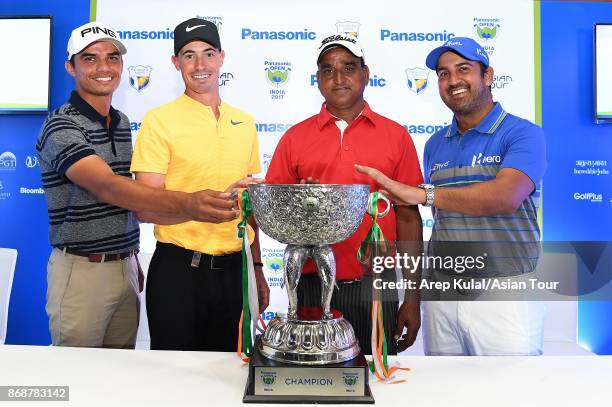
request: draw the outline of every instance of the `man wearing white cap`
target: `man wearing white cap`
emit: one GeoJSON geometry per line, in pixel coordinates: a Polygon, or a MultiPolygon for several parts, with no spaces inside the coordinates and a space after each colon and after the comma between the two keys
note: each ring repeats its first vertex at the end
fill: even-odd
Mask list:
{"type": "Polygon", "coordinates": [[[142,288],[143,277],[136,256],[139,245],[139,225],[131,210],[143,210],[169,213],[209,222],[219,222],[235,219],[237,214],[227,193],[202,191],[191,194],[158,190],[134,182],[129,171],[132,149],[129,118],[111,106],[112,96],[119,84],[123,67],[122,56],[127,51],[115,30],[99,22],[93,22],[74,29],[68,43],[66,69],[75,79],[75,88],[68,102],[52,112],[42,126],[36,146],[39,157],[50,222],[50,242],[53,248],[48,265],[47,312],[53,345],[134,348],[139,316],[139,292],[142,288]]]}
{"type": "MultiPolygon", "coordinates": [[[[335,34],[323,39],[317,51],[317,80],[319,89],[325,100],[319,113],[291,127],[284,135],[277,146],[266,176],[268,183],[294,183],[314,181],[329,184],[369,184],[372,191],[378,190],[378,184],[353,169],[356,163],[366,162],[389,176],[410,185],[419,185],[422,181],[420,167],[411,137],[401,125],[372,111],[362,95],[369,78],[369,68],[365,64],[363,51],[354,36],[335,34]]],[[[357,253],[371,226],[371,218],[366,215],[359,229],[345,241],[332,245],[337,265],[336,278],[339,288],[333,295],[331,306],[340,311],[352,325],[363,351],[369,353],[371,346],[371,315],[372,277],[365,275],[357,258],[357,253]]],[[[414,342],[420,326],[419,299],[416,295],[406,299],[398,310],[397,294],[394,298],[388,298],[383,305],[384,324],[390,353],[404,350],[414,342]]],[[[422,221],[416,206],[396,207],[378,222],[387,240],[422,242],[422,221]]],[[[297,290],[300,305],[315,306],[320,304],[320,284],[312,260],[307,260],[297,290]]]]}

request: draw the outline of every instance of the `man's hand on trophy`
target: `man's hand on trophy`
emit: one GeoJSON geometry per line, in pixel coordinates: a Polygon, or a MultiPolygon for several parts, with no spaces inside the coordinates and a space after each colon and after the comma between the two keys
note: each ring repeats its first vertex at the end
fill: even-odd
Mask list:
{"type": "Polygon", "coordinates": [[[300,184],[320,184],[320,180],[319,179],[315,179],[311,177],[307,177],[306,179],[302,179],[300,180],[300,184]]]}
{"type": "Polygon", "coordinates": [[[229,193],[237,192],[241,189],[247,188],[248,186],[256,184],[260,184],[264,182],[264,179],[248,176],[234,182],[227,187],[225,191],[229,193]]]}
{"type": "Polygon", "coordinates": [[[203,222],[220,223],[236,219],[239,215],[239,211],[234,209],[234,200],[232,200],[229,193],[210,190],[203,190],[189,194],[185,204],[184,211],[194,220],[203,222]]]}
{"type": "Polygon", "coordinates": [[[269,297],[270,291],[262,269],[260,268],[256,268],[255,273],[257,289],[259,306],[259,313],[261,313],[268,307],[269,303],[269,297]]]}
{"type": "Polygon", "coordinates": [[[399,307],[396,332],[394,336],[397,343],[397,353],[404,351],[414,343],[421,325],[420,309],[420,305],[418,302],[406,301],[399,307]],[[402,335],[405,327],[406,329],[406,333],[402,335]]]}
{"type": "Polygon", "coordinates": [[[389,178],[378,170],[374,168],[355,164],[355,169],[359,172],[367,175],[370,177],[380,185],[380,191],[391,198],[395,205],[416,205],[425,203],[426,200],[425,191],[419,188],[400,183],[389,178]]]}

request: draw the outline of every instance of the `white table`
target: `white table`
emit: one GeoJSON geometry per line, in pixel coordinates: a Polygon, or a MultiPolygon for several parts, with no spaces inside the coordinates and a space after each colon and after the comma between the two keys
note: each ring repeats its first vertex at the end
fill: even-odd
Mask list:
{"type": "MultiPolygon", "coordinates": [[[[93,349],[0,345],[0,385],[68,385],[70,389],[70,402],[52,402],[50,406],[148,406],[240,406],[248,371],[247,367],[233,354],[226,353],[93,349]]],[[[510,406],[514,407],[533,406],[596,406],[611,405],[610,387],[612,383],[612,356],[542,357],[422,357],[403,356],[398,358],[403,366],[410,367],[413,371],[400,374],[408,382],[392,385],[384,384],[371,377],[371,387],[378,406],[402,406],[411,407],[432,406],[443,407],[510,406]]],[[[0,402],[0,406],[45,406],[49,402],[0,402]]]]}

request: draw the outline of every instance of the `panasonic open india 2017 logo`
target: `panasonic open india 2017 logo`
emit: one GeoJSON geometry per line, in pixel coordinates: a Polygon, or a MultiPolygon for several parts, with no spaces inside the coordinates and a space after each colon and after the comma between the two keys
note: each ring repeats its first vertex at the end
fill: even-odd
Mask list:
{"type": "Polygon", "coordinates": [[[287,84],[290,78],[291,68],[291,62],[283,61],[285,62],[268,61],[264,61],[266,80],[273,88],[269,90],[270,95],[273,100],[279,100],[284,98],[286,94],[285,90],[280,88],[287,84]]]}
{"type": "Polygon", "coordinates": [[[500,24],[499,25],[500,19],[498,18],[478,18],[474,17],[474,27],[477,35],[479,39],[487,41],[494,40],[497,36],[499,32],[500,24]]]}
{"type": "Polygon", "coordinates": [[[139,92],[147,88],[150,83],[150,79],[152,68],[149,66],[137,65],[139,66],[132,66],[128,67],[129,77],[129,82],[132,88],[139,92]]]}
{"type": "Polygon", "coordinates": [[[424,91],[427,87],[428,83],[428,76],[430,71],[429,69],[417,67],[418,68],[407,68],[405,71],[407,78],[407,85],[409,89],[417,95],[424,91]]]}

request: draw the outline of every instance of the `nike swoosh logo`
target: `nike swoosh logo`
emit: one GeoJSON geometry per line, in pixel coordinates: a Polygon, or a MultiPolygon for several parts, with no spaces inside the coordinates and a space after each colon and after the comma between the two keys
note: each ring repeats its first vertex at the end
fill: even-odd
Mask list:
{"type": "Polygon", "coordinates": [[[243,123],[243,121],[236,121],[230,120],[231,124],[233,125],[237,125],[243,123]]]}
{"type": "Polygon", "coordinates": [[[206,25],[202,24],[204,25],[198,25],[190,27],[188,25],[185,30],[187,31],[185,32],[189,32],[197,28],[201,27],[205,27],[206,25]]]}

